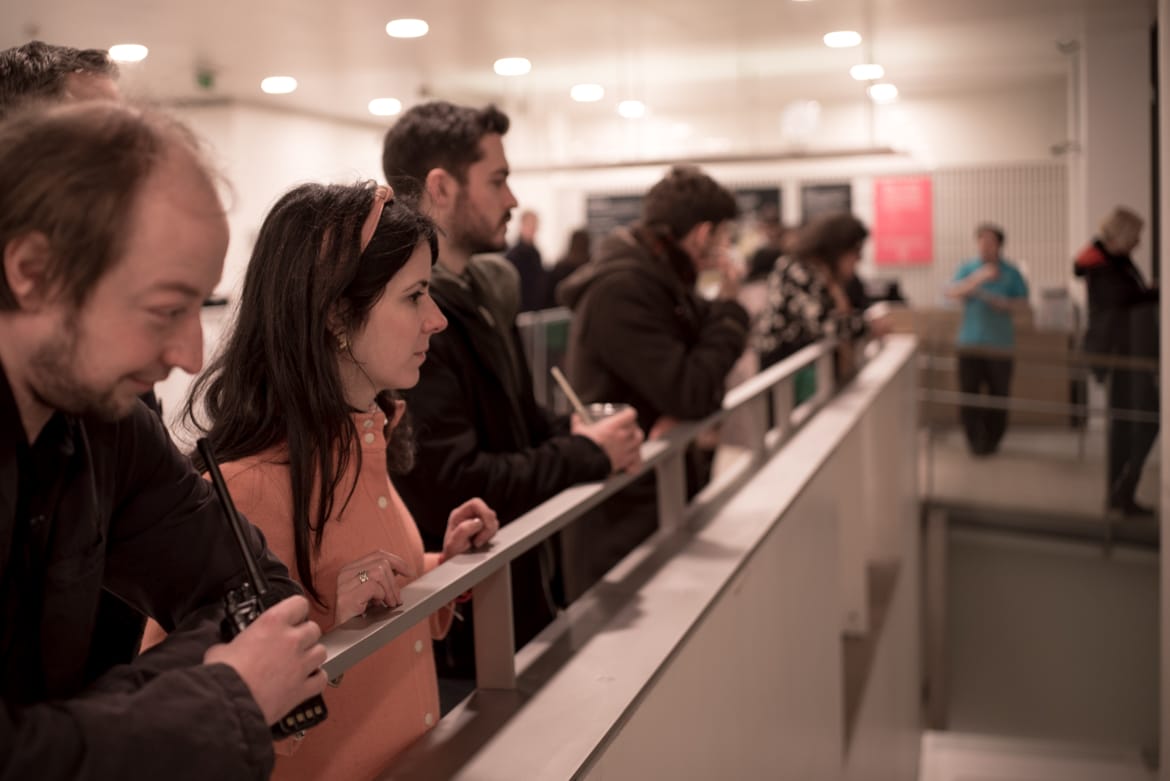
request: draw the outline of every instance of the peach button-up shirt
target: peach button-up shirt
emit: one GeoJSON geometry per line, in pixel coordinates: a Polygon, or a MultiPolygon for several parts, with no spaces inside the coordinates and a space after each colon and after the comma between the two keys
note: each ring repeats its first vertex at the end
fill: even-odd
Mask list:
{"type": "MultiPolygon", "coordinates": [[[[328,687],[324,694],[329,711],[328,719],[296,742],[287,740],[278,745],[273,780],[332,779],[359,781],[375,778],[399,752],[438,722],[440,712],[431,640],[442,636],[450,626],[451,609],[444,609],[346,672],[338,688],[328,687]]],[[[386,474],[385,414],[378,412],[354,415],[361,451],[360,473],[355,458],[340,483],[333,516],[326,522],[320,553],[313,558],[313,583],[329,608],[312,601],[311,617],[325,632],[332,628],[338,570],[378,548],[406,559],[420,574],[438,565],[438,554],[425,554],[418,528],[386,474]],[[347,505],[341,508],[356,473],[357,486],[347,505]]],[[[290,476],[282,448],[221,466],[227,486],[240,512],[264,532],[271,550],[286,564],[296,579],[290,476]]]]}

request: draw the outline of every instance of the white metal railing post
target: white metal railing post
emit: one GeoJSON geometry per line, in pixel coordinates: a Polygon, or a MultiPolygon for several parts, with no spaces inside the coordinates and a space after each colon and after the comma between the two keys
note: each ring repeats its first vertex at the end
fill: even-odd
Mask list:
{"type": "Polygon", "coordinates": [[[815,365],[816,386],[815,395],[818,406],[833,395],[835,380],[835,374],[834,370],[837,353],[833,350],[828,350],[817,358],[815,365]]]}
{"type": "Polygon", "coordinates": [[[512,689],[516,687],[515,657],[510,565],[505,565],[476,585],[473,590],[474,640],[477,680],[477,689],[512,689]]]}
{"type": "Polygon", "coordinates": [[[679,449],[656,466],[658,511],[658,524],[661,531],[674,531],[682,527],[686,504],[686,472],[685,467],[686,449],[679,449]]]}
{"type": "Polygon", "coordinates": [[[779,433],[779,441],[783,442],[789,435],[792,423],[792,414],[795,402],[795,387],[791,379],[786,378],[773,386],[770,392],[773,416],[773,425],[779,433]]]}
{"type": "Polygon", "coordinates": [[[768,416],[772,393],[763,393],[747,402],[743,411],[749,431],[749,444],[753,463],[762,463],[767,455],[768,416]]]}

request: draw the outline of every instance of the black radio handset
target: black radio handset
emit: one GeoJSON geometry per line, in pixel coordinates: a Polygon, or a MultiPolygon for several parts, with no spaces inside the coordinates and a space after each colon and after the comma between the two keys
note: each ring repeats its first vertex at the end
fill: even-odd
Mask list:
{"type": "MultiPolygon", "coordinates": [[[[266,576],[260,568],[251,548],[246,531],[228,491],[210,443],[205,437],[197,440],[197,448],[210,477],[224,515],[236,539],[246,570],[247,577],[240,587],[228,591],[224,598],[226,615],[220,627],[225,642],[229,641],[259,617],[262,612],[272,606],[273,599],[266,576]]],[[[302,703],[271,726],[272,735],[278,739],[290,736],[310,728],[324,721],[328,715],[324,700],[319,694],[302,703]]]]}

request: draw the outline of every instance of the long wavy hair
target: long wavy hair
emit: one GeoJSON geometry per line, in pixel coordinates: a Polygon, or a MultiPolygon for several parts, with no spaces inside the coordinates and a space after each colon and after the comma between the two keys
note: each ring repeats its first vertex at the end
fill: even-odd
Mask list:
{"type": "MultiPolygon", "coordinates": [[[[392,277],[401,270],[421,241],[429,244],[433,259],[438,259],[435,224],[416,210],[393,200],[385,205],[369,246],[362,252],[360,232],[373,204],[374,184],[367,183],[353,186],[306,184],[291,190],[276,203],[262,225],[246,272],[237,319],[222,351],[195,383],[184,408],[187,425],[210,439],[220,462],[236,461],[285,445],[291,480],[296,567],[302,585],[319,604],[325,605],[313,582],[311,562],[321,547],[325,523],[338,504],[343,512],[357,484],[340,485],[353,458],[360,468],[361,452],[351,415],[356,412],[346,399],[339,369],[340,337],[361,330],[392,277]]],[[[409,428],[403,421],[391,434],[387,461],[394,471],[408,471],[413,452],[409,428]]],[[[392,412],[393,396],[383,392],[377,401],[388,414],[392,412]]]]}

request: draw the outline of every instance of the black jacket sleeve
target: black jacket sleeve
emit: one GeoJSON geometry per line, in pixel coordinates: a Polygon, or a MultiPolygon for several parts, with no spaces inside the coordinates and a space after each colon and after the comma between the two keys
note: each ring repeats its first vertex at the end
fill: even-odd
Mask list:
{"type": "MultiPolygon", "coordinates": [[[[530,446],[489,451],[480,444],[486,427],[507,427],[507,421],[476,421],[478,383],[493,382],[491,378],[465,376],[460,370],[462,355],[436,339],[432,341],[427,370],[423,372],[419,384],[406,395],[419,445],[414,470],[394,480],[430,546],[442,540],[449,511],[468,499],[480,497],[497,512],[502,522],[507,523],[563,490],[578,483],[604,479],[612,470],[607,456],[594,442],[582,436],[561,434],[534,440],[530,446]]],[[[543,421],[550,431],[564,426],[564,420],[548,417],[543,421]]],[[[500,417],[514,414],[510,407],[492,412],[500,417]]]]}
{"type": "Polygon", "coordinates": [[[68,700],[21,707],[6,702],[0,708],[0,780],[11,781],[35,778],[44,781],[125,779],[131,781],[165,778],[185,781],[267,779],[273,765],[271,738],[262,716],[243,681],[226,665],[212,665],[173,670],[132,691],[112,692],[97,689],[68,700]]]}
{"type": "Polygon", "coordinates": [[[701,419],[718,409],[724,394],[726,377],[744,350],[747,338],[749,318],[742,306],[733,301],[702,302],[698,338],[690,347],[672,330],[675,304],[668,291],[631,282],[626,274],[613,273],[596,282],[590,297],[596,308],[591,312],[588,332],[583,334],[606,368],[655,406],[662,414],[683,420],[701,419]]]}
{"type": "MultiPolygon", "coordinates": [[[[96,469],[117,468],[117,493],[106,544],[105,587],[139,611],[158,620],[171,634],[168,639],[130,664],[113,667],[79,695],[67,700],[23,706],[5,702],[0,713],[0,780],[32,778],[47,779],[265,779],[274,763],[270,734],[259,709],[241,678],[226,665],[202,665],[204,651],[219,640],[222,595],[243,578],[243,563],[209,486],[195,471],[189,460],[175,449],[156,418],[142,406],[118,427],[117,452],[99,454],[96,469]]],[[[250,526],[253,548],[277,598],[300,593],[282,564],[269,553],[259,532],[250,526]]]]}
{"type": "Polygon", "coordinates": [[[1091,270],[1085,274],[1087,282],[1092,288],[1093,302],[1104,309],[1125,309],[1145,303],[1159,301],[1159,290],[1155,288],[1148,288],[1140,281],[1140,275],[1130,261],[1130,273],[1110,263],[1091,270]]]}

